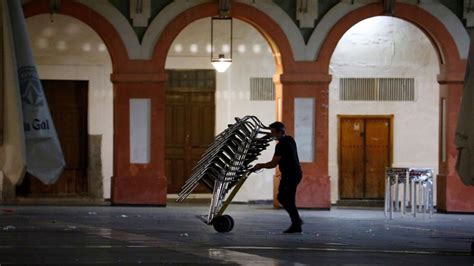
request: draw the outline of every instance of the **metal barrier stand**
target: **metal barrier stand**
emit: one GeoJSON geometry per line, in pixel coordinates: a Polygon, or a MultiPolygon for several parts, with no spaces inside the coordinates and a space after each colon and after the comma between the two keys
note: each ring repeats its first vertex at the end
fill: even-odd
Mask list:
{"type": "Polygon", "coordinates": [[[389,216],[389,219],[393,219],[393,211],[401,211],[402,218],[406,213],[408,205],[414,218],[417,214],[420,211],[424,216],[428,213],[432,217],[434,208],[433,195],[433,169],[429,168],[414,168],[388,167],[385,170],[385,196],[384,213],[386,217],[389,216]],[[403,194],[402,199],[400,202],[400,186],[403,187],[403,194]],[[407,193],[409,189],[411,193],[407,193]],[[409,194],[409,200],[407,197],[409,194]]]}

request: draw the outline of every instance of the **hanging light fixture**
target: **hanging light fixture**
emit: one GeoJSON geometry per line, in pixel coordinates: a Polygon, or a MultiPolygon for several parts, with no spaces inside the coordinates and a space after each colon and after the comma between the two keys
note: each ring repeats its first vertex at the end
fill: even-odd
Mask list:
{"type": "Polygon", "coordinates": [[[232,62],[232,19],[229,15],[230,7],[230,0],[219,0],[219,16],[211,18],[211,63],[215,69],[219,72],[224,72],[228,69],[232,62]]]}
{"type": "Polygon", "coordinates": [[[50,18],[50,22],[52,23],[54,22],[53,17],[53,15],[59,13],[61,5],[61,0],[49,0],[49,4],[50,18]]]}

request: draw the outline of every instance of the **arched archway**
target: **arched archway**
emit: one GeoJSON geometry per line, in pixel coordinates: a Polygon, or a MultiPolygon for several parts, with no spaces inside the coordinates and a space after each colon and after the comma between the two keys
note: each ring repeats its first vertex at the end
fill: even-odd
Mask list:
{"type": "Polygon", "coordinates": [[[112,61],[104,43],[97,33],[84,23],[70,16],[55,13],[53,23],[49,14],[39,14],[26,19],[27,28],[35,61],[55,124],[66,162],[66,166],[58,181],[53,185],[43,185],[27,174],[21,186],[17,186],[17,192],[16,196],[40,194],[55,196],[61,194],[73,197],[80,194],[99,199],[110,197],[110,179],[112,169],[113,123],[113,106],[112,83],[104,77],[108,77],[112,71],[112,61]],[[88,151],[95,151],[94,156],[88,156],[88,151]]]}
{"type": "MultiPolygon", "coordinates": [[[[439,55],[441,64],[447,67],[453,72],[458,71],[464,74],[465,60],[460,59],[460,54],[452,36],[446,28],[438,19],[419,7],[415,5],[400,3],[396,3],[393,16],[412,23],[422,30],[432,42],[439,55]]],[[[362,7],[351,12],[338,21],[329,32],[323,43],[316,60],[320,63],[322,69],[329,69],[329,62],[333,52],[337,44],[345,32],[357,23],[365,19],[376,16],[383,16],[383,5],[374,3],[362,7]]]]}
{"type": "MultiPolygon", "coordinates": [[[[464,81],[464,75],[466,60],[461,59],[460,54],[453,37],[442,23],[435,17],[416,5],[401,3],[396,3],[393,16],[412,23],[422,30],[431,41],[438,53],[440,65],[440,73],[437,78],[441,88],[440,98],[446,101],[446,119],[445,123],[446,133],[446,158],[444,162],[440,157],[437,193],[438,209],[444,211],[474,211],[474,204],[473,189],[464,186],[459,179],[455,170],[457,151],[454,145],[454,136],[464,81]]],[[[362,7],[351,12],[339,20],[332,28],[323,42],[316,61],[320,67],[321,72],[328,73],[330,60],[337,44],[345,32],[354,25],[364,19],[383,15],[383,5],[379,2],[362,7]]],[[[440,152],[442,147],[440,141],[440,152]]]]}
{"type": "MultiPolygon", "coordinates": [[[[213,140],[215,135],[228,128],[229,123],[233,123],[235,117],[241,117],[247,115],[254,115],[267,125],[274,122],[276,116],[274,96],[267,94],[258,98],[255,93],[257,88],[256,81],[262,82],[260,88],[270,93],[272,76],[276,73],[275,60],[272,51],[264,37],[252,26],[241,20],[233,18],[233,64],[223,73],[216,72],[210,61],[211,47],[211,17],[206,17],[195,21],[185,27],[173,41],[172,47],[168,52],[165,66],[168,76],[165,107],[166,116],[165,155],[166,175],[168,183],[168,197],[173,198],[179,192],[204,151],[213,140]]],[[[255,174],[253,178],[247,180],[235,199],[237,201],[270,200],[273,196],[273,181],[274,171],[269,170],[255,174]]],[[[270,146],[261,153],[258,162],[270,160],[274,152],[273,141],[270,146]]],[[[197,196],[210,197],[211,191],[202,186],[198,186],[193,192],[197,196]]],[[[216,50],[229,48],[224,44],[218,45],[214,44],[216,50]]]]}
{"type": "MultiPolygon", "coordinates": [[[[51,22],[48,6],[48,1],[32,1],[24,6],[25,14],[38,69],[41,75],[45,92],[49,92],[50,106],[58,114],[63,114],[55,117],[60,139],[68,163],[59,183],[49,187],[37,186],[36,190],[43,189],[49,193],[65,193],[72,196],[76,193],[84,194],[95,199],[110,198],[110,176],[112,176],[113,117],[112,108],[113,101],[112,86],[109,77],[113,67],[112,59],[105,43],[109,43],[108,47],[113,44],[116,48],[116,58],[126,56],[121,53],[120,43],[111,40],[116,29],[104,27],[111,37],[107,37],[103,30],[102,37],[94,27],[107,21],[101,21],[100,15],[96,19],[91,18],[95,13],[84,16],[88,7],[71,5],[75,2],[65,2],[64,12],[52,15],[51,22]],[[80,9],[82,20],[71,14],[71,10],[80,9]],[[75,183],[77,187],[69,187],[64,183],[75,183]],[[58,102],[63,102],[68,104],[58,106],[58,102]],[[65,133],[75,137],[64,137],[65,133]],[[77,175],[71,173],[78,168],[77,175]],[[58,87],[63,88],[59,93],[58,87]]],[[[126,59],[116,59],[115,62],[119,62],[126,59]]]]}
{"type": "MultiPolygon", "coordinates": [[[[277,72],[279,74],[292,67],[293,61],[293,55],[290,45],[286,36],[279,26],[268,16],[262,12],[248,5],[240,3],[232,3],[230,14],[231,17],[242,20],[256,28],[265,38],[269,44],[272,50],[276,60],[277,72]]],[[[164,69],[167,51],[169,50],[173,41],[184,28],[191,23],[201,18],[217,16],[219,12],[217,3],[206,3],[190,8],[183,12],[171,21],[164,29],[161,33],[154,47],[153,60],[159,70],[164,69]]]]}
{"type": "MultiPolygon", "coordinates": [[[[197,19],[218,15],[218,3],[206,3],[187,9],[168,23],[163,30],[157,40],[151,60],[129,60],[127,52],[117,31],[104,17],[82,4],[71,1],[63,1],[59,13],[74,17],[84,22],[96,31],[103,40],[111,55],[114,73],[110,76],[114,84],[114,161],[112,183],[112,202],[118,204],[145,204],[162,205],[166,204],[166,178],[164,174],[164,84],[166,80],[165,67],[166,54],[173,40],[184,27],[197,19]],[[150,152],[149,161],[142,163],[133,162],[132,155],[132,123],[129,118],[131,114],[131,102],[137,98],[150,100],[150,152]]],[[[282,73],[285,66],[293,64],[293,57],[291,48],[285,34],[273,20],[262,12],[249,5],[234,3],[232,7],[231,16],[243,20],[258,29],[270,44],[276,59],[277,73],[282,73]]],[[[26,16],[49,12],[49,2],[44,0],[30,2],[24,6],[26,16]]]]}
{"type": "MultiPolygon", "coordinates": [[[[230,17],[241,20],[253,26],[266,40],[272,50],[275,59],[276,67],[276,73],[280,74],[293,66],[293,55],[290,45],[286,36],[279,26],[267,15],[250,5],[239,3],[232,3],[230,17]]],[[[166,57],[173,42],[178,35],[185,27],[198,20],[203,18],[217,16],[218,12],[218,3],[205,3],[189,8],[177,16],[166,25],[157,39],[154,49],[152,60],[158,71],[165,71],[165,67],[166,57]]],[[[165,106],[164,100],[159,105],[165,106]]],[[[161,133],[164,134],[164,126],[161,133]]],[[[164,153],[164,147],[160,153],[164,153]]]]}
{"type": "MultiPolygon", "coordinates": [[[[113,163],[112,192],[111,199],[114,204],[138,204],[161,205],[166,203],[166,187],[162,184],[166,182],[160,171],[162,165],[158,151],[160,146],[160,130],[163,126],[158,118],[161,119],[163,107],[158,102],[163,99],[160,90],[156,89],[156,84],[160,84],[166,79],[162,72],[157,73],[156,68],[151,60],[130,60],[127,51],[118,31],[108,20],[90,8],[80,3],[73,1],[63,1],[58,13],[75,18],[85,23],[97,33],[103,41],[111,57],[113,73],[110,78],[113,83],[113,132],[113,163]],[[131,124],[129,120],[131,100],[135,98],[146,98],[150,100],[149,104],[154,109],[150,113],[150,124],[154,125],[149,129],[150,140],[149,147],[150,154],[148,163],[131,163],[131,124]]],[[[39,14],[50,14],[49,1],[45,0],[29,1],[23,7],[26,18],[39,14]]]]}

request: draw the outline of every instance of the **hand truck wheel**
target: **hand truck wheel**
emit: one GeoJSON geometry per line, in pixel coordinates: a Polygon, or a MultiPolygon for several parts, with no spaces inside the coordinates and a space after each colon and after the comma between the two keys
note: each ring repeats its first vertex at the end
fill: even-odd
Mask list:
{"type": "Polygon", "coordinates": [[[230,232],[233,229],[234,225],[234,221],[232,217],[228,215],[222,215],[224,216],[219,216],[214,218],[212,222],[212,224],[215,230],[220,233],[230,232]]]}

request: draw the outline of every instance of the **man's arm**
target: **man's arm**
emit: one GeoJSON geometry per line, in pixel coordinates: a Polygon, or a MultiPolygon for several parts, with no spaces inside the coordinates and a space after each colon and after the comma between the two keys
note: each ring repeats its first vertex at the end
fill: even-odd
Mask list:
{"type": "Polygon", "coordinates": [[[281,158],[281,156],[273,156],[272,160],[270,162],[257,164],[252,168],[252,171],[256,171],[263,168],[268,169],[275,168],[278,164],[281,158]]]}

